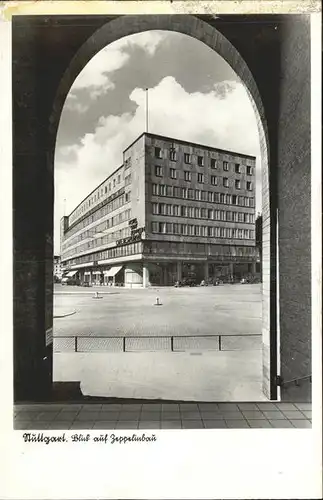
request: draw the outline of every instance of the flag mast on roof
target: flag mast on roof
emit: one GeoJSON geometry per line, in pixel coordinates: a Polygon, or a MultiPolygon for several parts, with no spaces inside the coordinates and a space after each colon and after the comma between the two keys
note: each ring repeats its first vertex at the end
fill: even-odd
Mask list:
{"type": "Polygon", "coordinates": [[[149,127],[148,128],[149,124],[149,119],[148,121],[149,115],[149,111],[148,102],[149,104],[148,97],[148,88],[145,89],[146,93],[146,133],[148,133],[149,127]]]}

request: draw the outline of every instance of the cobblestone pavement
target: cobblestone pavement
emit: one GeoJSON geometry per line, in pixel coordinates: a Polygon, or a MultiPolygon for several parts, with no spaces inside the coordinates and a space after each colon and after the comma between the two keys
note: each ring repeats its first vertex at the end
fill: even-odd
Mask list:
{"type": "Polygon", "coordinates": [[[52,404],[14,405],[14,430],[32,430],[107,429],[113,430],[152,429],[220,429],[259,428],[312,428],[311,403],[294,403],[265,402],[261,403],[137,403],[121,404],[107,403],[99,404],[95,403],[85,404],[52,404]]]}

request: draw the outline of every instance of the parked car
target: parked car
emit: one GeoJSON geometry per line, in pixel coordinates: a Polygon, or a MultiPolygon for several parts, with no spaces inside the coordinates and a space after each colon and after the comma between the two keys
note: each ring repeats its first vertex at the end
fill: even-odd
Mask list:
{"type": "Polygon", "coordinates": [[[189,278],[184,278],[180,281],[176,281],[174,285],[176,287],[190,286],[191,287],[196,286],[196,280],[195,278],[187,277],[189,278]]]}
{"type": "Polygon", "coordinates": [[[62,278],[61,283],[62,285],[79,286],[80,286],[80,280],[73,277],[64,277],[66,278],[62,278]]]}

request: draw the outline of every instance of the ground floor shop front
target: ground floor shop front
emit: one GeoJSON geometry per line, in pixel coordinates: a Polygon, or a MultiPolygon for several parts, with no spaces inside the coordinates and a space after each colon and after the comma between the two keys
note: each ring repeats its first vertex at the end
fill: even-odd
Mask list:
{"type": "Polygon", "coordinates": [[[159,260],[155,258],[153,261],[143,259],[135,262],[118,263],[118,265],[99,265],[71,271],[74,280],[79,284],[85,286],[123,286],[131,288],[145,288],[149,286],[173,286],[177,282],[185,282],[185,280],[197,285],[203,281],[212,283],[216,280],[230,281],[245,278],[255,278],[257,274],[256,269],[256,262],[217,262],[186,260],[179,260],[173,261],[163,259],[159,260]]]}

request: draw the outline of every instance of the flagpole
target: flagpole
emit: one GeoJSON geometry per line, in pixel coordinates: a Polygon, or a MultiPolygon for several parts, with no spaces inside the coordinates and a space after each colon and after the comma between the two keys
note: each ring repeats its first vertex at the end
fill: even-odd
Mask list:
{"type": "Polygon", "coordinates": [[[148,133],[148,112],[149,114],[148,107],[148,88],[146,88],[146,133],[148,133]]]}

